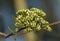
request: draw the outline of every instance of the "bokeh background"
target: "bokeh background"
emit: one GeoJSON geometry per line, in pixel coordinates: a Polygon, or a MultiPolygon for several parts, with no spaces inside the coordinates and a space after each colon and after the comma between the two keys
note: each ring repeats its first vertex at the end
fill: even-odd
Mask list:
{"type": "MultiPolygon", "coordinates": [[[[15,27],[13,21],[13,16],[15,16],[17,10],[24,9],[28,8],[29,9],[33,7],[41,9],[45,12],[46,12],[47,16],[46,17],[47,19],[45,20],[47,20],[51,23],[58,21],[60,21],[60,0],[0,0],[0,32],[4,32],[5,33],[10,34],[10,31],[8,30],[8,26],[10,26],[14,28],[15,27]]],[[[52,32],[43,31],[39,31],[34,33],[35,32],[31,32],[27,34],[20,36],[22,35],[14,36],[17,37],[17,40],[15,41],[60,41],[60,24],[56,25],[51,26],[53,30],[52,32]],[[20,37],[18,37],[18,36],[19,36],[20,37]],[[37,38],[36,39],[36,37],[37,37],[37,38]]],[[[14,39],[8,38],[6,39],[0,40],[1,41],[14,41],[14,39]]],[[[2,37],[0,37],[0,38],[4,38],[2,37]]]]}

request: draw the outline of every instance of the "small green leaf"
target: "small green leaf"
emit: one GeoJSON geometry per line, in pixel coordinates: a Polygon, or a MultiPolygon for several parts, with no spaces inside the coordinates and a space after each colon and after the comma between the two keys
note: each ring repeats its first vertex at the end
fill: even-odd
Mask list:
{"type": "Polygon", "coordinates": [[[9,29],[11,33],[16,34],[16,32],[13,28],[9,27],[7,28],[9,29]]]}

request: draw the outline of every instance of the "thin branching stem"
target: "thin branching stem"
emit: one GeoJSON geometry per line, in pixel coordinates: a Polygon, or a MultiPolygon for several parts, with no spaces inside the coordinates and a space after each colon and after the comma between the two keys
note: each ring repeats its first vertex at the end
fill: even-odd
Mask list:
{"type": "MultiPolygon", "coordinates": [[[[14,33],[8,34],[4,33],[0,32],[0,36],[1,35],[7,38],[15,34],[12,34],[14,33]]],[[[52,26],[53,25],[60,24],[60,21],[56,22],[48,24],[48,25],[52,26]]],[[[17,33],[27,28],[25,27],[20,29],[17,31],[17,33]]],[[[45,25],[44,24],[44,26],[45,26],[45,25]]]]}
{"type": "Polygon", "coordinates": [[[1,32],[0,31],[0,35],[1,35],[5,37],[9,36],[8,35],[8,34],[1,32]]]}
{"type": "Polygon", "coordinates": [[[60,24],[60,21],[52,23],[49,24],[50,26],[58,24],[60,24]]]}

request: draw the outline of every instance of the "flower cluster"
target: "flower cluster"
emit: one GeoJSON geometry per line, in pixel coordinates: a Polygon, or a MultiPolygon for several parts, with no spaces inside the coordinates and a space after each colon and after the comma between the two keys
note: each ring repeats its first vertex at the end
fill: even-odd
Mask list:
{"type": "Polygon", "coordinates": [[[23,9],[16,12],[16,15],[14,19],[14,24],[17,28],[26,27],[26,29],[24,29],[24,31],[29,32],[30,31],[34,31],[32,30],[38,31],[42,29],[49,31],[51,31],[52,30],[50,26],[48,24],[50,23],[44,19],[44,16],[46,16],[45,12],[42,11],[42,10],[35,8],[31,8],[30,10],[28,9],[23,9]]]}

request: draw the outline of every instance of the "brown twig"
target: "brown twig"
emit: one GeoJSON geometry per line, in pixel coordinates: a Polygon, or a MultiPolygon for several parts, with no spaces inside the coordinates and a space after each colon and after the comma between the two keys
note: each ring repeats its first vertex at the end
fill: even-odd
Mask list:
{"type": "Polygon", "coordinates": [[[52,23],[49,24],[50,26],[58,24],[60,24],[60,21],[52,23]]]}
{"type": "Polygon", "coordinates": [[[0,32],[0,36],[1,35],[5,37],[9,35],[2,32],[0,32]]]}
{"type": "MultiPolygon", "coordinates": [[[[15,34],[12,34],[14,33],[8,34],[4,33],[0,32],[0,36],[1,35],[7,38],[15,34]]],[[[52,26],[53,25],[60,24],[60,21],[56,22],[49,24],[48,25],[52,26]]],[[[20,30],[16,32],[19,32],[23,30],[27,28],[25,27],[20,29],[18,29],[20,30]]]]}
{"type": "MultiPolygon", "coordinates": [[[[17,31],[17,33],[27,28],[25,27],[21,28],[17,31]]],[[[5,37],[7,38],[15,34],[12,33],[7,36],[5,37]]]]}

